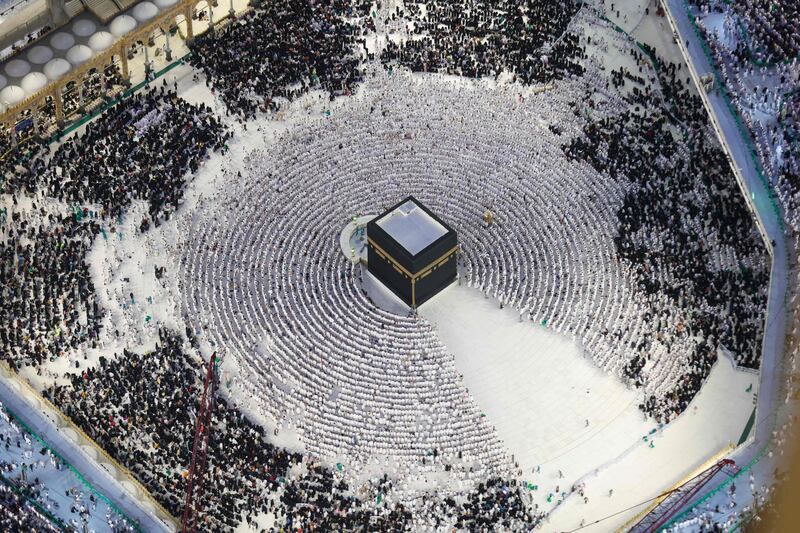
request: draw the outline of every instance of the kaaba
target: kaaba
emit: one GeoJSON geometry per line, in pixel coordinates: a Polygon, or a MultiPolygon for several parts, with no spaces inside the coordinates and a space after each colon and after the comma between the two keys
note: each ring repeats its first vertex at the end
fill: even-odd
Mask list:
{"type": "Polygon", "coordinates": [[[411,195],[367,224],[368,252],[368,271],[408,305],[414,309],[435,295],[455,280],[457,275],[456,256],[458,248],[456,232],[411,195]]]}

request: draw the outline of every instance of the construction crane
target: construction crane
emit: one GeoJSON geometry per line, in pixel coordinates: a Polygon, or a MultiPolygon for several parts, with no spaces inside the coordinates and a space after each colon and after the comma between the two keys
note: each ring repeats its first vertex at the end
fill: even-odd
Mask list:
{"type": "Polygon", "coordinates": [[[660,530],[678,511],[689,503],[701,490],[711,480],[726,467],[731,467],[735,472],[736,466],[733,460],[724,459],[701,472],[676,488],[667,493],[659,503],[630,529],[628,533],[654,533],[660,530]]]}
{"type": "Polygon", "coordinates": [[[182,533],[194,533],[198,531],[197,526],[200,508],[203,497],[203,482],[207,465],[208,447],[212,429],[212,414],[218,379],[218,368],[222,361],[215,352],[209,360],[197,417],[196,421],[195,434],[190,466],[188,472],[184,508],[182,518],[182,533]]]}

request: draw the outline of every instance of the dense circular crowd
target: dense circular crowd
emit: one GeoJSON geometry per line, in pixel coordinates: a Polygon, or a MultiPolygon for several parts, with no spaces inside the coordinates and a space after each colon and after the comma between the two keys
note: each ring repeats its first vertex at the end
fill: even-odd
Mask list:
{"type": "Polygon", "coordinates": [[[721,350],[728,350],[742,367],[759,368],[768,276],[766,253],[723,154],[709,132],[704,112],[678,64],[649,65],[647,56],[572,0],[404,3],[403,8],[328,0],[266,3],[193,43],[191,61],[236,119],[245,123],[316,87],[332,96],[352,93],[360,82],[368,94],[328,117],[288,132],[267,148],[249,150],[243,168],[226,167],[219,179],[226,186],[201,202],[196,216],[182,217],[179,209],[186,182],[214,149],[225,154],[229,134],[210,107],[191,105],[164,87],[127,99],[92,122],[84,135],[65,140],[55,149],[30,144],[3,161],[3,189],[11,202],[0,227],[0,291],[7,304],[0,309],[0,357],[16,366],[28,365],[51,381],[45,393],[90,436],[125,465],[172,514],[180,515],[202,379],[199,342],[227,349],[250,379],[236,382],[278,426],[299,428],[305,455],[278,447],[232,398],[217,400],[202,521],[208,531],[234,531],[243,521],[255,528],[404,530],[446,528],[524,530],[539,524],[549,510],[533,505],[519,480],[522,473],[462,383],[453,359],[428,323],[414,314],[398,315],[378,308],[362,288],[364,272],[339,251],[340,230],[353,215],[377,213],[412,192],[455,227],[463,244],[458,266],[461,281],[519,312],[520,318],[581,339],[597,365],[643,390],[642,410],[662,422],[676,418],[696,395],[721,350]],[[157,349],[106,354],[95,363],[80,358],[81,350],[96,346],[103,314],[85,259],[89,249],[127,210],[133,200],[146,200],[150,209],[139,230],[170,220],[181,234],[180,285],[185,333],[160,329],[157,349]],[[511,80],[511,84],[438,83],[438,77],[413,77],[408,71],[511,80]],[[609,74],[597,57],[622,50],[632,63],[609,74]],[[433,495],[410,481],[445,478],[450,488],[433,495]],[[385,458],[380,474],[365,481],[356,477],[376,455],[385,458]],[[65,357],[70,361],[66,384],[47,364],[65,357]],[[321,462],[340,453],[351,462],[339,471],[321,462]],[[555,81],[558,85],[537,95],[524,86],[555,81]],[[498,215],[490,227],[481,218],[487,209],[498,215]],[[367,77],[364,59],[381,63],[367,77]]]}

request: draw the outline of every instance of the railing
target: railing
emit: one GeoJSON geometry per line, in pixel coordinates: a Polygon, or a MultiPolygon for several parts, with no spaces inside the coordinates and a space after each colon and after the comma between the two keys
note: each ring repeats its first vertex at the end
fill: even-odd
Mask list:
{"type": "Polygon", "coordinates": [[[31,2],[33,0],[19,0],[12,4],[1,11],[0,12],[0,16],[3,20],[7,19],[8,14],[15,10],[22,4],[26,4],[31,2]]]}
{"type": "Polygon", "coordinates": [[[153,74],[151,79],[144,80],[119,93],[116,97],[103,104],[96,107],[89,112],[81,116],[73,122],[69,124],[62,129],[55,131],[45,142],[50,143],[56,141],[64,137],[101,114],[137,92],[176,67],[185,63],[187,59],[191,56],[192,52],[189,52],[153,74]]]}

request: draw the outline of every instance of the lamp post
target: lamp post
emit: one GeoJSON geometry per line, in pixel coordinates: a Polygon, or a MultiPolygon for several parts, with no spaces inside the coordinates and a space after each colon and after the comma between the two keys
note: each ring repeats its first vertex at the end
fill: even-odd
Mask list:
{"type": "Polygon", "coordinates": [[[152,65],[149,56],[149,47],[145,46],[144,45],[145,61],[145,79],[148,83],[152,69],[152,65]]]}
{"type": "Polygon", "coordinates": [[[169,36],[169,32],[170,34],[169,27],[168,30],[164,32],[165,40],[166,44],[165,45],[165,50],[164,48],[166,60],[169,62],[172,61],[172,51],[170,47],[169,36]]]}
{"type": "Polygon", "coordinates": [[[77,80],[78,86],[79,109],[79,113],[83,114],[85,110],[84,99],[84,86],[83,79],[79,79],[81,80],[77,80]]]}
{"type": "Polygon", "coordinates": [[[32,123],[36,139],[40,138],[40,130],[38,122],[38,107],[34,107],[32,111],[32,123]]]}

